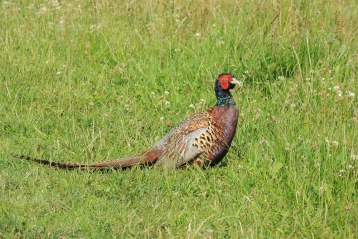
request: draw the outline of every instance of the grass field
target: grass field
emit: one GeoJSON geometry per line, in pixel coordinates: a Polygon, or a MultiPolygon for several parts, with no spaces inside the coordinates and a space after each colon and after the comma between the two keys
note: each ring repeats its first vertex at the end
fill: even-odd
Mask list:
{"type": "Polygon", "coordinates": [[[20,0],[16,1],[1,1],[0,32],[0,238],[258,238],[358,238],[358,5],[357,0],[269,1],[214,1],[88,1],[38,1],[20,0]],[[172,127],[183,119],[215,104],[213,83],[220,72],[230,72],[245,82],[241,89],[232,92],[241,110],[238,130],[228,154],[220,165],[211,169],[166,170],[133,168],[125,171],[96,172],[59,170],[13,158],[11,154],[22,154],[54,161],[93,162],[128,156],[137,153],[156,142],[172,127]]]}

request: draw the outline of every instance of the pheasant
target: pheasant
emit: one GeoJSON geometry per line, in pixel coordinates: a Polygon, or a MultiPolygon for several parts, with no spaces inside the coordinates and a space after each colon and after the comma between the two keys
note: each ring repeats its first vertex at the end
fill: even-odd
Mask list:
{"type": "Polygon", "coordinates": [[[109,161],[86,164],[84,163],[76,163],[56,162],[40,159],[28,157],[23,155],[15,157],[24,159],[61,168],[70,169],[87,169],[100,170],[114,168],[119,168],[124,169],[136,165],[148,166],[152,165],[157,168],[185,168],[192,165],[203,166],[214,166],[222,160],[228,151],[236,131],[238,120],[239,110],[230,92],[235,86],[235,84],[242,84],[229,73],[221,73],[216,80],[214,89],[216,94],[217,101],[214,106],[204,111],[182,121],[176,126],[169,131],[166,135],[150,148],[137,155],[129,157],[109,161]]]}

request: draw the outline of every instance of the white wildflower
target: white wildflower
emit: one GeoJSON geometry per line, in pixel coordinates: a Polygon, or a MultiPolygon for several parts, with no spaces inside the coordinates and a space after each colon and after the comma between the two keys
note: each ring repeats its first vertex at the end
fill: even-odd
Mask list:
{"type": "Polygon", "coordinates": [[[169,106],[170,104],[170,102],[166,100],[163,101],[165,106],[169,106]]]}
{"type": "Polygon", "coordinates": [[[355,97],[355,94],[352,92],[348,92],[347,98],[352,99],[356,98],[355,97]]]}
{"type": "Polygon", "coordinates": [[[339,146],[337,145],[339,145],[337,141],[332,141],[332,146],[337,147],[339,146]]]}
{"type": "Polygon", "coordinates": [[[358,160],[358,154],[355,154],[351,153],[350,158],[353,160],[358,160]]]}

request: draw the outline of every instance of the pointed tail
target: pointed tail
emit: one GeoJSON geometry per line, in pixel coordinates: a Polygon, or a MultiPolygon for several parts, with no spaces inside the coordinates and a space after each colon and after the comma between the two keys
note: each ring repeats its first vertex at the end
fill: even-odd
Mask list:
{"type": "Polygon", "coordinates": [[[87,169],[94,170],[104,170],[113,168],[114,169],[124,169],[129,168],[135,165],[146,165],[148,166],[154,164],[160,154],[160,150],[152,149],[144,152],[138,155],[125,158],[116,159],[111,161],[107,161],[87,164],[83,163],[75,163],[59,162],[55,162],[47,160],[34,158],[28,156],[20,155],[12,155],[16,158],[19,158],[38,163],[51,166],[52,167],[57,167],[63,169],[76,169],[83,170],[87,169]]]}

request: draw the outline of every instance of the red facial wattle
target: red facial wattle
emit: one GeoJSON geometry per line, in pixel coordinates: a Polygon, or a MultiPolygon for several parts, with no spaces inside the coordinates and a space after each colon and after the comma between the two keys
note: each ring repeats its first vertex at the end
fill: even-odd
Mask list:
{"type": "Polygon", "coordinates": [[[219,79],[221,87],[224,89],[228,89],[229,87],[229,83],[230,83],[232,79],[231,75],[222,75],[219,79]]]}

